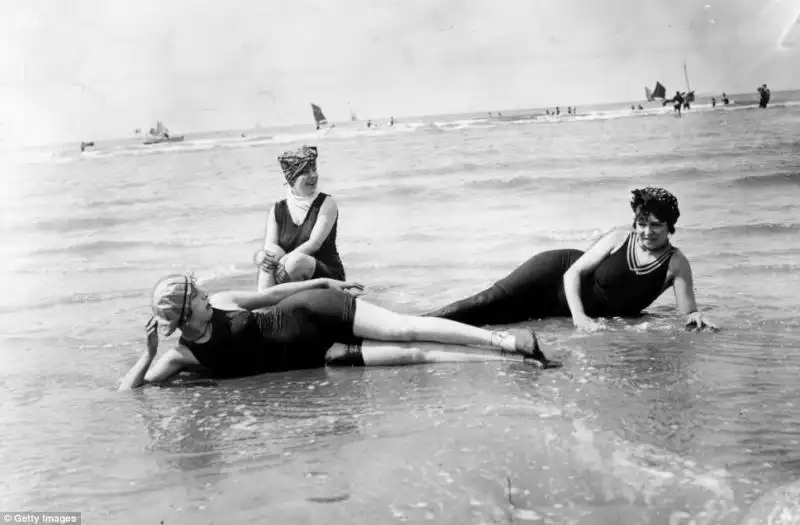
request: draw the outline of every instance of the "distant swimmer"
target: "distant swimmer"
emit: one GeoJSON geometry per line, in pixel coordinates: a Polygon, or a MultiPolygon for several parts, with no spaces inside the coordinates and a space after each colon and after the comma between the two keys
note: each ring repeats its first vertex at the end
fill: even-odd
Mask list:
{"type": "Polygon", "coordinates": [[[759,107],[762,108],[766,108],[770,100],[771,95],[770,91],[767,86],[767,84],[763,84],[763,85],[757,88],[760,96],[759,107]]]}
{"type": "Polygon", "coordinates": [[[369,119],[366,123],[366,127],[368,128],[372,128],[373,126],[371,119],[370,121],[369,119]]]}
{"type": "Polygon", "coordinates": [[[364,292],[361,284],[324,278],[297,283],[285,283],[260,292],[222,291],[211,296],[188,274],[176,274],[161,278],[154,288],[150,300],[153,315],[145,326],[146,347],[139,359],[117,385],[120,390],[129,390],[150,383],[162,383],[184,370],[205,369],[212,377],[235,378],[282,371],[337,366],[389,366],[444,362],[518,361],[522,358],[530,359],[542,368],[558,367],[559,363],[548,360],[540,348],[535,333],[529,329],[487,330],[447,320],[399,314],[367,302],[358,297],[364,292]],[[167,337],[177,331],[181,332],[178,342],[154,363],[158,351],[159,335],[167,337]],[[473,346],[484,347],[492,353],[475,353],[473,346]],[[517,359],[506,356],[505,351],[520,355],[517,359]]]}
{"type": "Polygon", "coordinates": [[[559,116],[560,114],[560,109],[557,105],[556,109],[556,113],[555,111],[556,116],[559,116]]]}
{"type": "Polygon", "coordinates": [[[389,125],[390,127],[394,126],[395,122],[395,120],[393,116],[391,118],[390,116],[389,125]]]}
{"type": "Polygon", "coordinates": [[[730,99],[729,98],[725,92],[723,92],[722,95],[722,100],[724,105],[728,105],[730,103],[730,99]]]}
{"type": "Polygon", "coordinates": [[[574,249],[557,249],[538,253],[490,287],[472,296],[452,303],[426,315],[440,317],[478,326],[521,322],[531,319],[570,316],[576,328],[591,331],[602,328],[602,324],[591,317],[637,317],[670,287],[674,290],[678,311],[685,316],[685,325],[716,330],[715,326],[697,308],[691,267],[688,258],[669,242],[680,214],[677,200],[673,194],[662,188],[648,187],[634,190],[630,205],[634,213],[633,227],[616,228],[591,245],[586,252],[574,249]]]}
{"type": "Polygon", "coordinates": [[[714,97],[711,98],[712,107],[715,107],[717,102],[716,98],[714,97]]]}
{"type": "Polygon", "coordinates": [[[635,105],[632,104],[630,108],[632,110],[630,111],[635,111],[636,107],[635,109],[635,105]]]}
{"type": "Polygon", "coordinates": [[[637,107],[638,110],[643,110],[643,107],[640,103],[637,107]]]}

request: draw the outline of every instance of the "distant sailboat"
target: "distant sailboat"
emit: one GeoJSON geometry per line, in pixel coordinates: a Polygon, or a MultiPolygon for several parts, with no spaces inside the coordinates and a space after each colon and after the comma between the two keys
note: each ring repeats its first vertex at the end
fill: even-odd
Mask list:
{"type": "Polygon", "coordinates": [[[321,109],[317,104],[311,103],[312,110],[314,119],[315,119],[317,129],[328,124],[328,121],[321,109]]]}
{"type": "Polygon", "coordinates": [[[646,101],[651,102],[658,98],[662,99],[662,100],[666,98],[666,88],[658,81],[657,81],[652,91],[647,87],[643,88],[645,89],[646,101]]]}
{"type": "Polygon", "coordinates": [[[161,121],[157,121],[156,127],[150,129],[143,143],[143,144],[147,145],[171,142],[181,142],[185,139],[183,135],[171,135],[168,130],[161,121]]]}

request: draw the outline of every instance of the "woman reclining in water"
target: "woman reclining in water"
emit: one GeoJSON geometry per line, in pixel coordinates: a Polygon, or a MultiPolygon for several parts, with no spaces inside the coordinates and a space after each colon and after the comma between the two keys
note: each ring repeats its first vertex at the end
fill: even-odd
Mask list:
{"type": "Polygon", "coordinates": [[[637,316],[671,286],[674,290],[678,309],[686,318],[686,325],[716,330],[716,326],[705,318],[698,310],[695,299],[691,266],[686,256],[670,243],[669,235],[675,232],[675,225],[680,215],[677,199],[669,191],[659,188],[634,189],[631,204],[634,215],[633,228],[615,229],[605,235],[584,252],[574,249],[551,250],[537,254],[492,286],[470,297],[458,301],[425,315],[453,320],[476,326],[513,323],[535,318],[571,316],[575,327],[589,331],[603,327],[591,317],[637,316]]]}
{"type": "Polygon", "coordinates": [[[526,329],[489,331],[449,320],[400,315],[355,297],[362,291],[361,285],[324,278],[276,285],[259,292],[220,292],[211,297],[188,275],[173,275],[160,280],[152,291],[153,316],[146,325],[147,345],[145,352],[121,381],[119,390],[135,388],[147,383],[163,382],[184,369],[204,368],[216,377],[240,377],[279,371],[320,367],[327,365],[362,366],[405,365],[421,363],[511,360],[503,352],[517,352],[544,368],[559,366],[556,362],[549,361],[540,350],[535,333],[526,329]],[[176,346],[167,351],[151,369],[158,348],[158,331],[167,336],[180,329],[181,336],[176,346]],[[466,346],[481,346],[493,349],[498,353],[468,353],[466,346]]]}

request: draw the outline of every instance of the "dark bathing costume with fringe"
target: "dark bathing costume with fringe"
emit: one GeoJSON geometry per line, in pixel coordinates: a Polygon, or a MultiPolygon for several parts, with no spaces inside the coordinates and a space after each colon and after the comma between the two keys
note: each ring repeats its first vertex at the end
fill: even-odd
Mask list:
{"type": "MultiPolygon", "coordinates": [[[[571,316],[564,289],[563,277],[566,272],[584,252],[576,249],[561,249],[542,252],[532,257],[507,276],[485,290],[465,299],[424,315],[449,319],[476,326],[521,322],[529,319],[566,316],[571,316]]],[[[663,293],[670,258],[677,248],[670,246],[657,260],[645,265],[638,265],[634,252],[635,234],[631,233],[621,247],[602,261],[592,273],[583,277],[581,284],[581,298],[586,314],[592,317],[637,316],[663,293]]]]}
{"type": "Polygon", "coordinates": [[[242,377],[272,372],[322,367],[328,365],[363,366],[363,359],[360,352],[361,340],[353,335],[356,302],[353,296],[337,290],[324,289],[303,291],[285,298],[274,306],[257,311],[213,309],[211,321],[212,331],[210,339],[203,343],[190,342],[181,337],[179,343],[189,349],[202,366],[208,369],[213,377],[242,377]],[[326,361],[326,352],[336,342],[349,344],[347,355],[334,361],[326,361]]]}

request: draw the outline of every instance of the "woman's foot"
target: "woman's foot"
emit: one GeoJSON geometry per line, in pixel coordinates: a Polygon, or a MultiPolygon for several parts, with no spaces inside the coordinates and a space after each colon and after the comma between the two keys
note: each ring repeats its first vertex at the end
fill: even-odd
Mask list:
{"type": "Polygon", "coordinates": [[[541,354],[535,332],[529,329],[510,329],[506,330],[492,331],[492,344],[498,346],[505,351],[520,353],[528,357],[533,357],[537,352],[541,354]]]}
{"type": "Polygon", "coordinates": [[[526,359],[530,359],[537,362],[543,368],[551,368],[560,367],[561,363],[549,360],[540,349],[536,334],[531,328],[519,328],[493,332],[492,338],[493,343],[497,343],[503,350],[516,352],[524,355],[526,359]]]}

